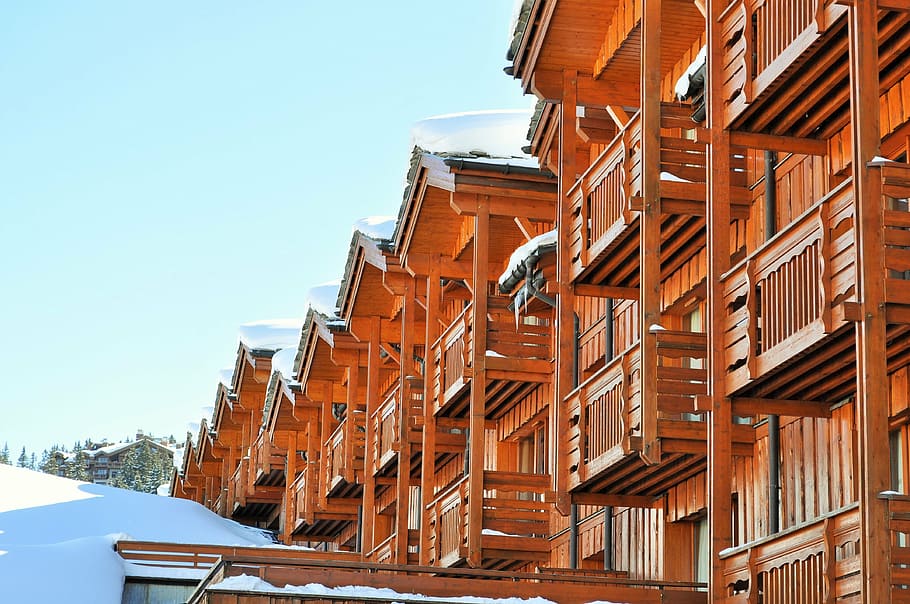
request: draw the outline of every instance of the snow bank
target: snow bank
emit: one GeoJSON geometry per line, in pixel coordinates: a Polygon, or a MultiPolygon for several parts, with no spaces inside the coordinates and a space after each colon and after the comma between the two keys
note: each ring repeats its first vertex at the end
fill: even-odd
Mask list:
{"type": "MultiPolygon", "coordinates": [[[[323,315],[330,317],[337,317],[337,307],[336,305],[341,283],[340,279],[327,282],[316,286],[310,289],[307,295],[307,303],[309,307],[323,315]]],[[[298,336],[298,342],[294,342],[299,344],[299,333],[298,336]]]]}
{"type": "Polygon", "coordinates": [[[239,327],[239,336],[242,343],[249,348],[254,349],[277,350],[289,347],[296,347],[299,341],[303,320],[296,318],[291,319],[274,319],[250,322],[243,324],[239,327]]]}
{"type": "Polygon", "coordinates": [[[113,543],[120,539],[224,545],[268,546],[272,540],[262,532],[220,517],[194,502],[70,480],[0,463],[0,602],[68,602],[100,604],[121,602],[124,577],[124,562],[113,550],[113,543]],[[54,576],[52,581],[47,580],[50,572],[54,576]]]}
{"type": "Polygon", "coordinates": [[[528,109],[518,110],[480,111],[444,115],[429,118],[419,121],[412,127],[411,134],[412,147],[416,146],[425,151],[433,153],[476,155],[505,158],[516,157],[521,159],[529,156],[522,151],[523,146],[527,144],[526,135],[533,112],[528,109]]]}
{"type": "MultiPolygon", "coordinates": [[[[97,536],[42,545],[9,546],[0,542],[0,602],[63,602],[79,604],[117,604],[121,603],[125,573],[123,562],[113,548],[115,536],[97,536]]],[[[4,522],[4,530],[10,525],[4,522]]]]}
{"type": "Polygon", "coordinates": [[[451,597],[436,597],[415,593],[400,593],[388,588],[378,588],[366,586],[352,586],[329,587],[316,583],[312,583],[299,586],[289,585],[279,588],[254,576],[242,575],[228,578],[217,584],[211,585],[208,589],[216,591],[240,591],[282,594],[302,594],[314,596],[327,596],[349,600],[368,599],[375,599],[408,602],[463,602],[467,604],[551,604],[550,600],[538,597],[528,599],[515,597],[493,598],[471,596],[451,597]]]}
{"type": "Polygon", "coordinates": [[[358,231],[374,239],[385,240],[391,240],[396,226],[397,220],[397,216],[370,216],[356,221],[353,226],[353,231],[358,231]]]}

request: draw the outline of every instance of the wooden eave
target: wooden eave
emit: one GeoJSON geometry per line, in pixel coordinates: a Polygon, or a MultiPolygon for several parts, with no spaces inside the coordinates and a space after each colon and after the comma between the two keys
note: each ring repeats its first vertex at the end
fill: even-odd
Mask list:
{"type": "Polygon", "coordinates": [[[341,312],[349,331],[359,340],[366,341],[369,337],[369,333],[358,333],[358,318],[377,316],[387,319],[391,317],[394,309],[395,295],[386,284],[386,274],[393,271],[404,275],[404,270],[397,264],[397,258],[388,253],[381,251],[371,240],[360,248],[352,265],[350,273],[345,277],[346,287],[340,304],[341,312]]]}
{"type": "Polygon", "coordinates": [[[586,0],[537,0],[532,6],[525,31],[513,61],[513,72],[515,77],[521,80],[523,89],[526,93],[531,92],[531,79],[536,72],[543,71],[561,72],[564,68],[590,74],[610,21],[620,0],[603,0],[597,3],[586,0]]]}
{"type": "MultiPolygon", "coordinates": [[[[662,0],[661,11],[661,46],[660,50],[661,64],[660,70],[662,75],[668,74],[704,33],[705,29],[705,19],[692,0],[662,0]]],[[[597,79],[608,82],[620,82],[634,90],[636,95],[640,95],[641,65],[641,25],[640,20],[619,48],[608,61],[600,74],[594,74],[597,79]]],[[[596,46],[601,47],[603,40],[596,46]]]]}

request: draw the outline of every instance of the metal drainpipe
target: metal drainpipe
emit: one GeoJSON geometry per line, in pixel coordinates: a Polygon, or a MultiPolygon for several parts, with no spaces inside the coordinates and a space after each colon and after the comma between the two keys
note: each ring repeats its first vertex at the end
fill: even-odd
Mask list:
{"type": "MultiPolygon", "coordinates": [[[[604,555],[604,560],[603,564],[604,570],[613,570],[613,506],[605,506],[603,509],[604,514],[603,531],[604,555]]],[[[614,301],[611,297],[606,299],[605,320],[605,360],[607,364],[612,361],[614,357],[614,324],[613,319],[614,301]]]]}
{"type": "Polygon", "coordinates": [[[355,552],[362,552],[362,543],[363,535],[362,531],[363,527],[363,506],[359,504],[358,508],[357,519],[357,530],[355,540],[355,552]]]}
{"type": "MultiPolygon", "coordinates": [[[[578,569],[578,506],[573,503],[570,507],[569,534],[569,568],[578,569]]],[[[538,291],[534,283],[533,273],[538,258],[533,254],[525,260],[525,286],[529,294],[539,299],[555,309],[557,305],[556,300],[538,291]]],[[[573,356],[572,361],[573,389],[578,386],[579,380],[578,372],[579,360],[579,342],[580,320],[577,313],[573,313],[573,356]]]]}
{"type": "MultiPolygon", "coordinates": [[[[769,415],[767,423],[768,433],[769,461],[769,533],[774,534],[780,530],[779,506],[780,498],[780,469],[779,464],[780,450],[779,415],[769,415]]],[[[776,153],[772,151],[764,151],[765,173],[764,209],[765,219],[765,241],[769,240],[776,234],[776,215],[777,211],[776,188],[776,153]]]]}

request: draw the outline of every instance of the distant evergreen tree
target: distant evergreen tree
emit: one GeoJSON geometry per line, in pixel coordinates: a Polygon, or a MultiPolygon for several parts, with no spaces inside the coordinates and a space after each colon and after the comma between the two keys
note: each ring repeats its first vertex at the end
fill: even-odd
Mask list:
{"type": "Polygon", "coordinates": [[[28,468],[28,458],[25,447],[23,446],[19,457],[17,461],[17,466],[19,467],[28,468]]]}
{"type": "Polygon", "coordinates": [[[64,475],[68,478],[76,480],[89,482],[92,480],[88,466],[88,458],[79,441],[77,441],[71,454],[67,460],[64,467],[64,475]]]}
{"type": "Polygon", "coordinates": [[[59,445],[53,445],[50,450],[44,450],[42,454],[41,460],[37,469],[45,473],[53,475],[59,475],[65,471],[65,463],[63,460],[63,451],[59,445]]]}
{"type": "Polygon", "coordinates": [[[111,486],[148,493],[154,493],[161,484],[167,482],[170,478],[172,463],[171,459],[166,453],[155,447],[147,440],[143,440],[140,444],[129,451],[124,455],[119,474],[108,482],[111,486]]]}
{"type": "Polygon", "coordinates": [[[29,462],[28,468],[33,470],[37,470],[38,466],[37,465],[37,461],[35,452],[30,453],[29,462]]]}
{"type": "Polygon", "coordinates": [[[7,442],[5,442],[3,447],[0,451],[0,463],[9,465],[11,462],[9,448],[7,442]]]}

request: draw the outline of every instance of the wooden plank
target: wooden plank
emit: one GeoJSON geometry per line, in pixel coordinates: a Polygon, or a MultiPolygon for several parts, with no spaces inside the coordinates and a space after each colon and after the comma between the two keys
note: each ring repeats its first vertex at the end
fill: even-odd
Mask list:
{"type": "Polygon", "coordinates": [[[733,415],[744,417],[760,415],[777,415],[795,417],[818,417],[827,418],[831,417],[831,405],[825,402],[796,400],[737,397],[732,399],[733,415]]]}

